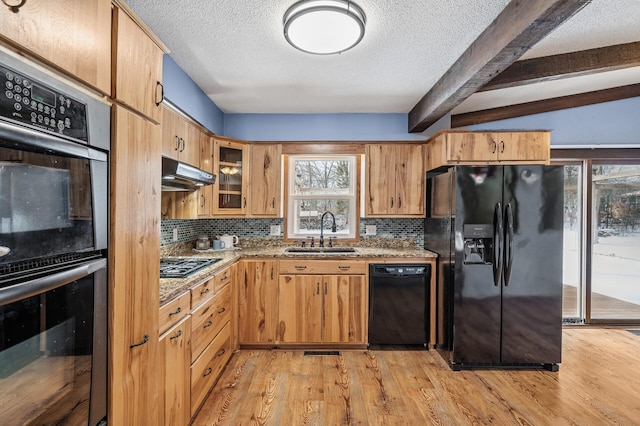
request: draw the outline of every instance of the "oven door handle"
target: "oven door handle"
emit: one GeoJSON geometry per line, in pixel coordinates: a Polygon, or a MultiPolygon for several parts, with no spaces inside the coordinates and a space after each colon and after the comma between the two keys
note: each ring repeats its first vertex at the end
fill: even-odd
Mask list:
{"type": "Polygon", "coordinates": [[[0,137],[20,145],[37,147],[49,151],[54,151],[81,158],[106,162],[107,160],[107,154],[84,145],[78,144],[50,134],[19,126],[0,121],[0,137]]]}
{"type": "Polygon", "coordinates": [[[28,281],[8,287],[0,289],[0,306],[2,306],[46,292],[78,280],[90,275],[107,266],[107,260],[103,258],[85,263],[68,270],[28,281]]]}

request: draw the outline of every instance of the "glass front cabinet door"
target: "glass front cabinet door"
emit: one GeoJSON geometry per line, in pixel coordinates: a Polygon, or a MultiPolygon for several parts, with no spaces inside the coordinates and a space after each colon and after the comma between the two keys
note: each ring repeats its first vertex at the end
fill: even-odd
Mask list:
{"type": "Polygon", "coordinates": [[[244,166],[248,163],[248,146],[239,143],[221,139],[215,139],[216,163],[215,169],[217,176],[216,183],[217,191],[216,214],[224,215],[229,214],[234,215],[246,213],[247,205],[247,171],[244,166]]]}

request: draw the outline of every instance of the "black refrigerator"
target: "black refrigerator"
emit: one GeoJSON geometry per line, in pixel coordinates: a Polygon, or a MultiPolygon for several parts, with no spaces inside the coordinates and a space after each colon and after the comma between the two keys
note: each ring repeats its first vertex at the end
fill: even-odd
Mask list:
{"type": "Polygon", "coordinates": [[[563,208],[563,166],[522,165],[492,166],[457,166],[435,176],[427,175],[427,217],[425,221],[425,248],[438,252],[436,348],[454,370],[483,367],[512,368],[544,368],[556,372],[561,358],[562,316],[563,208]]]}

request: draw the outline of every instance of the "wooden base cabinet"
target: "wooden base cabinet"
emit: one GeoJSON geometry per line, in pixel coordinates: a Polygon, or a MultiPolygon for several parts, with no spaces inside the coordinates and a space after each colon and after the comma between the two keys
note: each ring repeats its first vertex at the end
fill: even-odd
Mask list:
{"type": "Polygon", "coordinates": [[[231,326],[228,322],[208,346],[204,350],[200,356],[191,366],[191,416],[195,415],[200,406],[215,383],[219,375],[229,359],[231,355],[231,326]]]}
{"type": "Polygon", "coordinates": [[[367,336],[366,321],[367,286],[363,275],[280,275],[278,286],[278,317],[277,340],[283,343],[366,343],[367,336]]]}
{"type": "Polygon", "coordinates": [[[191,316],[188,316],[160,337],[161,363],[159,370],[164,379],[164,409],[160,411],[161,417],[159,425],[187,426],[191,418],[191,404],[190,400],[191,392],[190,377],[191,341],[191,316]]]}
{"type": "Polygon", "coordinates": [[[274,260],[256,260],[246,261],[242,260],[240,266],[238,289],[238,301],[239,311],[238,338],[240,344],[254,344],[275,343],[275,331],[278,308],[277,287],[278,262],[274,260]]]}

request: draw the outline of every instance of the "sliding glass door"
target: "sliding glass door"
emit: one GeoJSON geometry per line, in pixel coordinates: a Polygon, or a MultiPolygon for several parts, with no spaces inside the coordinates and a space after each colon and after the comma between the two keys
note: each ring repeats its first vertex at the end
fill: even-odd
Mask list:
{"type": "Polygon", "coordinates": [[[584,294],[582,261],[583,257],[583,198],[582,194],[583,180],[583,167],[581,162],[563,162],[564,168],[564,198],[563,263],[563,317],[568,321],[583,321],[583,295],[584,294]]]}
{"type": "Polygon", "coordinates": [[[616,164],[609,162],[593,161],[590,168],[590,201],[591,218],[590,241],[590,282],[588,318],[594,322],[634,322],[640,320],[640,164],[616,164]]]}

